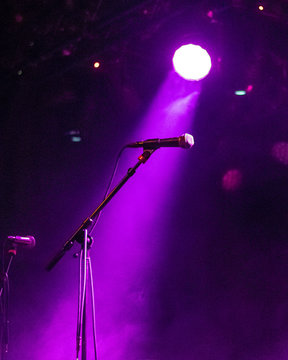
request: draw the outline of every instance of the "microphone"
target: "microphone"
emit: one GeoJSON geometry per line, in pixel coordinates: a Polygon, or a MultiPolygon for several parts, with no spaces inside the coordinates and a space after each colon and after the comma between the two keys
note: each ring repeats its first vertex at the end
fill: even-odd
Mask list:
{"type": "Polygon", "coordinates": [[[148,139],[143,141],[139,141],[125,145],[128,147],[135,148],[142,147],[145,149],[151,149],[149,150],[157,149],[161,147],[180,147],[184,149],[188,149],[192,147],[194,144],[194,139],[192,135],[186,133],[178,137],[159,139],[158,138],[152,139],[148,139]]]}
{"type": "Polygon", "coordinates": [[[32,236],[24,236],[26,237],[18,236],[8,236],[8,240],[10,240],[13,244],[18,245],[24,246],[28,248],[32,248],[35,246],[36,242],[34,237],[32,236]]]}

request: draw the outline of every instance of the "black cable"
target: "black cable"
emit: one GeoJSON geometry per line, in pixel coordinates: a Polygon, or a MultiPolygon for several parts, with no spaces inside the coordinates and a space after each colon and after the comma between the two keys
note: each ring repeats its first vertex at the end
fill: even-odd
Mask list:
{"type": "MultiPolygon", "coordinates": [[[[125,145],[120,151],[117,156],[112,174],[111,176],[103,198],[103,202],[105,200],[109,193],[112,185],[113,180],[114,180],[117,169],[118,169],[119,161],[121,157],[123,152],[127,147],[127,145],[125,145]]],[[[99,220],[102,210],[98,213],[98,214],[94,221],[93,219],[93,224],[89,232],[89,235],[90,237],[95,228],[99,220]]]]}

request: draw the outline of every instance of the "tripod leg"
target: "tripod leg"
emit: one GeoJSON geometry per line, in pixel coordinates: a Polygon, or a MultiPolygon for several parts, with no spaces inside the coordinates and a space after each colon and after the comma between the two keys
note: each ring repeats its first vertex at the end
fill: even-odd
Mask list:
{"type": "Polygon", "coordinates": [[[95,360],[97,360],[97,347],[96,330],[95,311],[95,304],[94,287],[93,276],[91,260],[90,256],[89,255],[87,259],[88,263],[88,268],[90,276],[90,285],[91,295],[92,313],[92,318],[93,334],[94,350],[94,354],[95,360]]]}
{"type": "Polygon", "coordinates": [[[79,355],[82,343],[81,324],[81,317],[82,301],[83,291],[82,287],[83,287],[82,281],[83,275],[82,276],[83,262],[83,250],[80,251],[79,260],[79,273],[78,300],[78,307],[77,320],[76,339],[76,359],[78,360],[79,359],[79,355]]]}
{"type": "Polygon", "coordinates": [[[81,359],[86,360],[86,305],[87,271],[87,246],[88,248],[87,239],[87,228],[84,231],[84,249],[82,248],[80,255],[79,265],[80,269],[79,274],[79,284],[78,307],[78,313],[76,341],[76,359],[79,360],[80,349],[82,348],[82,354],[81,359]]]}

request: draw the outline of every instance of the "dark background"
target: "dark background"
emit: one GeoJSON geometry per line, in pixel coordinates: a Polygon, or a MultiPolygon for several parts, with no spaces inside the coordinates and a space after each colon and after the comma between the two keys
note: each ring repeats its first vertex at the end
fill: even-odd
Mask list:
{"type": "MultiPolygon", "coordinates": [[[[0,126],[1,166],[1,221],[0,233],[2,245],[8,235],[34,235],[38,243],[34,249],[19,249],[10,271],[10,350],[7,359],[70,359],[75,347],[73,340],[76,314],[74,306],[77,288],[77,265],[69,253],[50,274],[43,270],[49,259],[80,223],[101,201],[118,151],[126,142],[140,140],[133,138],[133,133],[171,68],[171,57],[178,44],[189,39],[206,46],[212,57],[213,66],[210,75],[203,82],[193,124],[187,131],[195,137],[195,147],[185,156],[185,167],[181,169],[179,184],[170,187],[154,230],[165,229],[165,241],[161,252],[145,274],[134,272],[135,280],[125,290],[101,296],[101,278],[97,287],[98,306],[104,314],[120,307],[107,328],[106,315],[101,316],[99,328],[100,360],[239,359],[286,359],[288,350],[288,249],[287,245],[288,195],[288,108],[287,103],[288,5],[286,1],[262,2],[265,11],[259,11],[257,1],[89,1],[13,1],[1,2],[2,53],[0,60],[1,122],[0,126]],[[125,345],[119,340],[121,350],[101,351],[114,329],[113,344],[125,334],[125,345]],[[236,169],[241,179],[235,186],[227,173],[236,169]],[[246,96],[235,96],[234,90],[247,89],[248,85],[254,86],[246,96]],[[73,131],[81,137],[81,142],[72,142],[73,131]],[[92,63],[100,60],[100,69],[94,69],[92,63]],[[126,324],[134,324],[128,332],[126,324]]],[[[100,244],[96,253],[96,275],[105,259],[100,244]]],[[[129,218],[137,209],[137,204],[124,214],[129,218]]]]}

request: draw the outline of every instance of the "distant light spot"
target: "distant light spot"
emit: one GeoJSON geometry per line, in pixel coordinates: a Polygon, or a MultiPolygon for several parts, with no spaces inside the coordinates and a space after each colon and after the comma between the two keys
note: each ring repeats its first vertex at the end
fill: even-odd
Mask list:
{"type": "Polygon", "coordinates": [[[62,49],[62,55],[65,56],[70,56],[72,52],[71,51],[69,48],[66,48],[62,49]]]}
{"type": "Polygon", "coordinates": [[[71,142],[78,143],[82,141],[82,138],[79,130],[75,129],[74,129],[67,131],[65,134],[66,138],[67,136],[71,142]]]}
{"type": "Polygon", "coordinates": [[[212,10],[210,10],[207,12],[207,16],[211,19],[212,19],[214,15],[212,10]]]}
{"type": "Polygon", "coordinates": [[[81,142],[82,140],[83,139],[79,136],[72,136],[71,139],[72,142],[81,142]]]}
{"type": "Polygon", "coordinates": [[[244,90],[237,90],[233,93],[238,96],[242,96],[246,95],[246,91],[244,90]]]}
{"type": "Polygon", "coordinates": [[[247,86],[246,92],[251,92],[253,89],[253,84],[252,86],[251,84],[247,86]]]}
{"type": "Polygon", "coordinates": [[[283,164],[288,165],[288,143],[286,142],[278,142],[273,145],[272,150],[271,152],[273,157],[279,162],[283,164]]]}
{"type": "Polygon", "coordinates": [[[15,14],[15,19],[16,23],[22,23],[23,21],[23,15],[19,13],[15,14]]]}
{"type": "Polygon", "coordinates": [[[241,185],[243,176],[241,171],[237,169],[230,169],[223,175],[222,180],[222,186],[224,190],[230,191],[234,191],[238,189],[241,185]]]}

